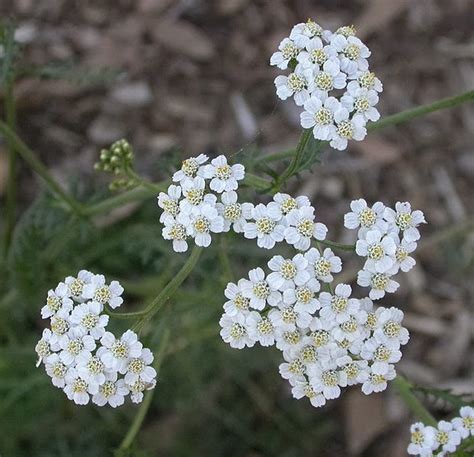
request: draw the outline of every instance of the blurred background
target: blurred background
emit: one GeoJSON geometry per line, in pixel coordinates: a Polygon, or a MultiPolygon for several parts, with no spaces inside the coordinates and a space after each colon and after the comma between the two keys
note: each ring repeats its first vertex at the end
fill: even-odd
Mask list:
{"type": "MultiPolygon", "coordinates": [[[[104,1],[42,0],[0,0],[0,16],[13,18],[17,25],[16,40],[22,45],[22,61],[34,68],[43,67],[37,78],[25,72],[14,88],[19,136],[40,156],[58,180],[81,200],[98,200],[109,195],[107,178],[92,171],[100,149],[125,136],[135,146],[137,170],[151,180],[165,179],[188,155],[223,153],[247,164],[254,157],[295,147],[299,134],[299,109],[291,102],[280,102],[275,95],[273,80],[279,71],[267,65],[271,54],[293,25],[310,17],[329,30],[352,23],[371,50],[370,66],[385,84],[378,108],[383,116],[472,89],[474,72],[473,8],[471,0],[372,0],[368,1],[128,0],[104,1]]],[[[147,344],[159,348],[161,327],[171,328],[171,352],[164,361],[151,408],[129,456],[223,455],[228,456],[405,456],[411,419],[394,390],[367,397],[354,388],[320,410],[292,399],[288,384],[278,376],[279,352],[266,349],[232,350],[220,340],[218,323],[227,278],[222,276],[217,244],[205,253],[194,273],[147,332],[147,344]]],[[[474,367],[472,334],[474,283],[473,156],[474,104],[468,104],[367,135],[366,140],[340,152],[327,149],[320,165],[292,180],[288,192],[310,196],[320,220],[329,225],[330,239],[351,244],[354,234],[343,230],[343,216],[351,199],[383,200],[388,205],[407,200],[424,211],[429,224],[424,228],[415,269],[400,278],[401,289],[382,303],[403,308],[412,337],[398,368],[413,382],[470,394],[474,392],[474,367]]],[[[138,408],[129,404],[116,411],[93,406],[77,407],[52,385],[42,369],[35,370],[34,346],[45,324],[38,316],[48,289],[83,267],[123,281],[129,310],[145,306],[182,264],[184,257],[172,253],[171,245],[163,241],[154,198],[112,211],[93,221],[71,220],[22,161],[18,177],[18,220],[9,257],[2,261],[0,279],[0,456],[106,456],[118,447],[138,408]]],[[[235,278],[268,260],[270,253],[257,250],[254,242],[230,236],[226,240],[235,278]]],[[[360,265],[356,258],[344,256],[344,269],[337,281],[353,281],[360,265]]],[[[7,169],[7,147],[0,141],[0,200],[4,200],[7,169]]],[[[425,400],[439,418],[454,414],[448,403],[425,400]]],[[[280,246],[273,253],[290,253],[280,246]]]]}

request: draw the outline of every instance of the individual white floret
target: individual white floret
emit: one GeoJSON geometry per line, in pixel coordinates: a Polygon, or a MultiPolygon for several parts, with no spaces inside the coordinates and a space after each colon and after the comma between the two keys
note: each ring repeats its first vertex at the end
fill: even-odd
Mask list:
{"type": "Polygon", "coordinates": [[[107,349],[101,353],[100,358],[105,365],[106,368],[122,372],[126,370],[129,359],[132,358],[139,357],[143,347],[142,343],[138,340],[138,336],[132,330],[128,330],[118,339],[110,332],[106,332],[101,339],[101,344],[107,349]]]}
{"type": "Polygon", "coordinates": [[[58,351],[60,348],[58,339],[55,339],[52,344],[51,341],[53,334],[49,328],[43,330],[41,339],[37,343],[35,347],[35,351],[38,355],[38,359],[36,364],[36,368],[55,351],[58,351]]]}
{"type": "Polygon", "coordinates": [[[89,384],[101,385],[105,382],[107,369],[101,358],[107,349],[103,347],[100,347],[95,354],[88,352],[82,352],[77,358],[77,363],[76,367],[78,375],[89,384]]]}
{"type": "MultiPolygon", "coordinates": [[[[67,310],[61,309],[51,318],[50,327],[52,334],[49,342],[51,346],[58,347],[61,336],[65,334],[69,331],[72,321],[72,317],[67,310]]],[[[74,308],[73,312],[76,310],[74,308]]]]}
{"type": "Polygon", "coordinates": [[[359,304],[358,300],[350,297],[352,290],[350,286],[346,284],[338,284],[333,295],[327,292],[320,292],[319,301],[321,305],[320,316],[327,321],[334,321],[340,324],[346,321],[353,314],[359,310],[359,304]]]}
{"type": "Polygon", "coordinates": [[[203,168],[202,166],[208,159],[207,155],[201,154],[199,156],[186,159],[182,162],[181,169],[174,173],[172,179],[174,182],[178,182],[182,185],[190,181],[197,176],[201,176],[203,172],[203,168]]]}
{"type": "Polygon", "coordinates": [[[474,408],[468,406],[464,406],[460,408],[459,417],[454,418],[451,422],[452,422],[454,429],[458,431],[460,435],[463,439],[467,438],[469,436],[474,436],[474,408]]]}
{"type": "Polygon", "coordinates": [[[345,364],[342,368],[346,374],[347,378],[347,385],[350,386],[366,382],[369,376],[369,369],[368,364],[366,360],[352,360],[345,364]]]}
{"type": "MultiPolygon", "coordinates": [[[[301,125],[303,128],[308,129],[312,128],[314,138],[324,141],[330,141],[336,133],[335,116],[343,107],[339,101],[334,97],[325,97],[327,96],[317,97],[313,96],[304,103],[304,111],[300,114],[301,125]]],[[[338,113],[338,118],[340,117],[338,113]]]]}
{"type": "Polygon", "coordinates": [[[349,119],[349,112],[345,109],[341,109],[335,114],[336,130],[330,142],[330,146],[338,150],[343,150],[347,148],[348,142],[350,140],[360,141],[364,139],[367,133],[365,118],[356,115],[349,119]]]}
{"type": "Polygon", "coordinates": [[[276,306],[281,302],[282,298],[281,293],[271,288],[265,276],[264,271],[260,268],[249,270],[249,280],[243,279],[240,286],[242,291],[243,296],[250,299],[249,306],[257,310],[263,310],[267,303],[271,306],[276,306]]]}
{"type": "Polygon", "coordinates": [[[373,362],[372,366],[378,370],[383,370],[385,366],[399,362],[402,355],[400,351],[395,347],[383,344],[375,338],[373,337],[365,341],[360,352],[360,356],[365,360],[373,362]]]}
{"type": "Polygon", "coordinates": [[[272,289],[279,290],[283,292],[296,286],[300,286],[307,282],[311,277],[307,269],[308,262],[302,254],[297,254],[291,259],[285,259],[279,255],[272,257],[268,263],[268,267],[273,271],[267,277],[268,283],[272,289]]]}
{"type": "Polygon", "coordinates": [[[121,296],[124,290],[118,281],[112,281],[109,286],[106,284],[104,275],[94,275],[89,283],[84,286],[83,295],[84,298],[92,300],[101,304],[102,305],[108,304],[113,309],[118,307],[124,302],[121,296]]]}
{"type": "Polygon", "coordinates": [[[352,81],[348,84],[346,92],[341,99],[341,104],[350,112],[362,117],[366,122],[369,121],[375,122],[380,118],[380,114],[375,107],[379,102],[379,98],[376,91],[360,87],[357,81],[352,81]]]}
{"type": "Polygon", "coordinates": [[[282,220],[286,221],[286,217],[292,210],[304,207],[310,206],[310,202],[308,196],[303,196],[293,197],[287,194],[283,193],[276,193],[273,197],[273,201],[268,204],[267,207],[268,211],[272,218],[278,222],[282,220]]]}
{"type": "Polygon", "coordinates": [[[228,232],[232,228],[234,232],[241,233],[244,231],[244,227],[247,222],[252,216],[253,203],[240,203],[237,201],[238,197],[236,191],[222,192],[221,201],[215,204],[220,216],[222,216],[224,220],[224,232],[228,232]]]}
{"type": "Polygon", "coordinates": [[[276,89],[277,96],[282,100],[286,100],[290,97],[294,97],[295,104],[298,106],[302,106],[306,100],[310,98],[310,94],[313,90],[313,83],[312,70],[301,70],[297,69],[288,76],[284,75],[280,75],[275,78],[274,82],[276,89]]]}
{"type": "Polygon", "coordinates": [[[139,356],[130,358],[124,370],[121,371],[121,374],[125,374],[124,380],[127,385],[132,385],[139,380],[141,380],[146,383],[152,383],[157,375],[156,370],[151,365],[154,359],[152,352],[147,348],[143,348],[139,356]]]}
{"type": "MultiPolygon", "coordinates": [[[[192,214],[196,215],[200,213],[202,205],[207,204],[215,206],[218,198],[213,194],[205,194],[205,181],[202,177],[198,176],[182,184],[183,199],[180,200],[180,212],[186,215],[192,214]]],[[[180,214],[175,218],[179,221],[180,214]]]]}
{"type": "MultiPolygon", "coordinates": [[[[310,86],[310,91],[312,95],[318,98],[323,98],[327,97],[329,92],[335,89],[344,89],[347,83],[346,78],[346,74],[341,71],[340,65],[338,60],[327,60],[323,65],[321,69],[315,73],[314,77],[313,86],[310,86]]],[[[303,102],[307,100],[303,100],[303,102]]]]}
{"type": "Polygon", "coordinates": [[[224,309],[225,313],[231,316],[234,316],[238,314],[242,314],[245,317],[248,313],[250,302],[250,298],[244,296],[242,292],[242,287],[244,279],[240,279],[237,284],[231,282],[227,284],[224,294],[228,300],[224,305],[224,309]]]}
{"type": "Polygon", "coordinates": [[[94,338],[90,335],[86,334],[75,326],[68,331],[68,333],[59,338],[59,345],[61,350],[59,355],[62,362],[69,366],[75,364],[78,357],[95,350],[96,346],[94,338]]]}
{"type": "Polygon", "coordinates": [[[331,334],[332,329],[337,326],[337,322],[333,320],[329,321],[322,319],[319,317],[313,317],[310,327],[311,332],[309,336],[312,343],[318,348],[322,348],[335,343],[335,342],[331,334]]]}
{"type": "Polygon", "coordinates": [[[47,299],[46,304],[41,310],[41,315],[43,319],[49,318],[54,315],[60,310],[62,309],[68,312],[72,310],[73,306],[73,301],[69,297],[70,295],[68,285],[62,282],[58,284],[55,290],[49,290],[47,299]]]}
{"type": "Polygon", "coordinates": [[[326,399],[323,394],[315,391],[309,382],[305,379],[305,380],[300,382],[298,381],[293,385],[292,390],[292,394],[295,399],[300,399],[304,397],[308,398],[314,407],[323,407],[326,403],[326,399]]]}
{"type": "Polygon", "coordinates": [[[68,398],[78,405],[84,405],[88,404],[91,395],[97,394],[99,388],[98,384],[90,384],[80,376],[75,368],[70,368],[67,373],[65,379],[65,386],[63,390],[66,394],[68,398]]]}
{"type": "Polygon", "coordinates": [[[310,272],[319,280],[328,283],[332,282],[334,280],[332,273],[339,273],[342,269],[342,263],[340,258],[334,254],[330,248],[325,248],[322,254],[315,248],[312,248],[303,255],[308,260],[310,272]]]}
{"type": "Polygon", "coordinates": [[[343,35],[337,34],[332,37],[330,44],[340,53],[341,69],[351,77],[355,77],[358,71],[368,71],[368,63],[367,59],[371,54],[370,50],[367,47],[360,39],[354,36],[344,37],[343,35]]]}
{"type": "Polygon", "coordinates": [[[111,379],[107,379],[103,384],[99,386],[97,393],[93,395],[92,400],[93,403],[99,406],[104,406],[108,403],[111,407],[115,408],[124,404],[125,398],[129,394],[129,389],[126,385],[124,379],[117,379],[117,373],[115,372],[111,375],[111,379]]]}
{"type": "Polygon", "coordinates": [[[308,369],[308,375],[310,384],[316,392],[321,392],[327,400],[338,398],[341,393],[341,387],[347,386],[347,376],[344,370],[339,369],[339,365],[335,360],[331,360],[330,362],[322,364],[315,364],[308,369]]]}
{"type": "Polygon", "coordinates": [[[188,237],[188,229],[180,220],[184,219],[184,222],[188,222],[189,218],[185,218],[184,215],[179,214],[178,216],[179,220],[174,218],[170,215],[166,215],[163,220],[164,226],[162,230],[162,235],[165,240],[173,240],[173,250],[176,252],[183,252],[187,251],[188,247],[187,239],[188,237]]]}
{"type": "Polygon", "coordinates": [[[377,310],[377,327],[374,332],[374,337],[378,342],[391,348],[398,349],[402,345],[407,344],[409,339],[409,333],[407,329],[402,326],[402,322],[404,314],[400,309],[393,307],[387,309],[382,307],[377,310]]]}
{"type": "Polygon", "coordinates": [[[278,47],[278,51],[272,54],[270,61],[270,65],[275,66],[283,70],[286,70],[290,61],[297,58],[299,53],[301,52],[301,47],[298,47],[290,38],[286,37],[280,43],[278,47]]]}
{"type": "Polygon", "coordinates": [[[312,315],[305,311],[297,311],[293,305],[286,306],[282,304],[277,308],[270,310],[268,316],[275,328],[287,331],[292,331],[297,328],[304,329],[308,329],[312,319],[312,315]]]}
{"type": "Polygon", "coordinates": [[[390,231],[394,231],[396,233],[403,232],[403,239],[409,242],[420,240],[420,234],[417,228],[419,225],[426,222],[423,212],[419,210],[412,211],[411,206],[409,202],[397,202],[395,206],[395,211],[391,208],[385,208],[384,215],[385,220],[388,222],[390,231]]]}
{"type": "Polygon", "coordinates": [[[318,24],[310,19],[305,23],[299,23],[294,26],[291,31],[290,35],[290,39],[294,41],[296,45],[302,48],[308,45],[309,42],[315,37],[321,37],[324,31],[322,27],[318,24]]]}
{"type": "Polygon", "coordinates": [[[71,321],[82,335],[90,334],[96,340],[101,338],[105,332],[105,327],[107,326],[109,319],[109,315],[101,315],[103,307],[99,302],[94,301],[90,301],[75,307],[71,314],[71,321]]]}
{"type": "Polygon", "coordinates": [[[369,230],[363,238],[358,240],[356,244],[356,252],[359,256],[366,257],[367,259],[364,265],[364,269],[376,273],[384,273],[390,270],[394,265],[396,261],[395,255],[396,253],[396,245],[392,237],[386,236],[378,230],[369,230]]]}
{"type": "Polygon", "coordinates": [[[400,240],[398,234],[392,233],[390,235],[396,244],[395,261],[394,269],[390,273],[396,274],[400,270],[403,272],[408,272],[417,264],[414,258],[409,255],[416,250],[417,246],[417,242],[409,242],[404,239],[400,240]]]}
{"type": "Polygon", "coordinates": [[[301,330],[297,329],[293,330],[287,330],[282,327],[277,327],[279,328],[275,328],[275,343],[277,348],[284,353],[285,356],[290,357],[296,357],[304,345],[304,334],[301,330]]]}
{"type": "Polygon", "coordinates": [[[296,311],[305,311],[311,314],[315,313],[321,306],[315,295],[320,291],[320,284],[318,280],[314,278],[312,278],[301,286],[286,289],[283,293],[283,302],[287,305],[294,305],[296,311]]]}
{"type": "Polygon", "coordinates": [[[455,430],[452,423],[442,420],[438,424],[435,436],[435,441],[440,448],[441,446],[442,456],[445,453],[452,453],[456,451],[457,447],[461,441],[461,436],[459,432],[455,430]]]}
{"type": "Polygon", "coordinates": [[[252,210],[252,219],[256,222],[247,222],[244,226],[244,234],[245,238],[252,239],[257,238],[257,245],[262,248],[271,249],[275,246],[275,243],[283,241],[284,237],[285,226],[275,213],[271,212],[268,207],[262,204],[257,204],[252,210]]]}
{"type": "Polygon", "coordinates": [[[305,366],[301,359],[297,357],[285,357],[284,355],[285,362],[279,365],[279,372],[282,378],[288,380],[292,386],[294,383],[305,381],[305,366]]]}
{"type": "Polygon", "coordinates": [[[379,93],[383,91],[383,85],[379,78],[372,72],[368,71],[357,72],[357,82],[359,83],[360,87],[365,88],[370,90],[374,90],[379,93]]]}
{"type": "Polygon", "coordinates": [[[384,391],[387,387],[387,382],[394,379],[396,377],[396,373],[393,365],[375,365],[377,366],[370,366],[368,379],[362,384],[362,392],[367,395],[368,395],[374,392],[379,392],[384,391]]]}
{"type": "Polygon", "coordinates": [[[224,313],[220,319],[219,324],[222,328],[221,329],[220,334],[224,342],[228,343],[232,348],[241,349],[245,347],[253,347],[256,341],[249,335],[245,318],[241,313],[234,316],[230,316],[224,313]]]}
{"type": "Polygon", "coordinates": [[[318,362],[319,357],[318,348],[314,345],[311,337],[306,335],[303,339],[303,344],[297,356],[301,360],[305,366],[307,368],[318,362]]]}
{"type": "Polygon", "coordinates": [[[65,378],[68,370],[68,368],[60,359],[58,353],[50,354],[45,363],[45,368],[46,372],[51,378],[53,385],[60,388],[64,388],[66,384],[65,378]]]}
{"type": "Polygon", "coordinates": [[[65,280],[65,284],[68,286],[69,294],[73,299],[79,302],[85,301],[86,299],[83,295],[84,286],[89,283],[93,279],[94,274],[86,270],[81,270],[76,277],[68,276],[65,280]]]}
{"type": "Polygon", "coordinates": [[[248,333],[251,339],[257,341],[262,346],[273,346],[275,343],[275,329],[273,325],[271,320],[266,316],[262,316],[259,312],[255,311],[250,311],[246,317],[246,325],[248,333]]]}
{"type": "Polygon", "coordinates": [[[364,343],[365,338],[367,338],[369,332],[364,325],[368,314],[360,309],[349,315],[348,318],[332,329],[331,334],[335,341],[337,341],[339,345],[355,355],[359,354],[364,343]]]}
{"type": "Polygon", "coordinates": [[[315,37],[310,40],[304,49],[300,51],[296,58],[300,66],[305,69],[321,69],[325,62],[329,60],[335,60],[338,56],[337,50],[332,45],[324,45],[323,41],[318,37],[315,37]]]}
{"type": "Polygon", "coordinates": [[[211,233],[222,233],[224,226],[224,219],[218,213],[217,209],[214,205],[206,204],[202,204],[198,213],[193,213],[188,216],[184,215],[185,214],[178,216],[178,220],[184,224],[187,228],[187,234],[194,239],[196,246],[207,247],[211,244],[212,239],[211,233]]]}
{"type": "Polygon", "coordinates": [[[167,214],[175,218],[179,214],[180,210],[179,201],[181,197],[182,193],[181,186],[172,184],[168,188],[167,193],[161,191],[158,196],[158,206],[163,209],[163,213],[160,216],[160,222],[163,223],[165,218],[167,214]]]}
{"type": "Polygon", "coordinates": [[[411,435],[411,441],[408,447],[407,451],[409,455],[412,455],[424,457],[432,456],[434,451],[437,446],[435,437],[436,435],[436,428],[429,426],[425,426],[422,422],[418,422],[411,425],[410,429],[411,435]]]}
{"type": "Polygon", "coordinates": [[[233,191],[238,188],[238,181],[244,179],[245,175],[245,169],[243,165],[239,164],[230,165],[227,163],[227,159],[224,155],[220,155],[212,160],[211,163],[204,167],[204,177],[211,180],[209,185],[210,189],[218,193],[233,191]]]}
{"type": "Polygon", "coordinates": [[[363,287],[370,287],[369,297],[373,300],[377,300],[384,297],[386,293],[393,293],[399,288],[399,283],[391,279],[391,275],[384,273],[373,272],[363,269],[358,272],[357,280],[357,284],[363,287]]]}
{"type": "Polygon", "coordinates": [[[312,239],[323,240],[326,238],[327,228],[324,224],[314,222],[315,216],[313,207],[309,206],[292,210],[287,216],[287,222],[289,226],[286,228],[284,233],[286,242],[292,245],[298,250],[305,251],[310,248],[312,239]]]}
{"type": "Polygon", "coordinates": [[[371,207],[369,207],[364,199],[360,199],[354,200],[350,203],[351,212],[344,214],[344,226],[349,229],[355,229],[360,227],[358,235],[360,239],[369,229],[377,229],[383,233],[387,230],[387,223],[383,220],[385,207],[382,202],[377,202],[371,207]]]}

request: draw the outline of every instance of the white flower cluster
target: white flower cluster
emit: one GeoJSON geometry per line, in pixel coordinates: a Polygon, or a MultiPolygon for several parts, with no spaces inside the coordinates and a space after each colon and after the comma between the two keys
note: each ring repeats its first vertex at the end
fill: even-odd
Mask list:
{"type": "Polygon", "coordinates": [[[363,287],[370,287],[369,297],[374,300],[384,297],[385,293],[394,293],[398,288],[400,284],[391,278],[400,271],[407,272],[416,264],[415,260],[409,255],[417,249],[417,242],[420,238],[418,226],[426,222],[423,214],[420,210],[412,211],[410,203],[406,202],[397,202],[394,209],[386,207],[382,202],[377,202],[370,208],[364,199],[353,200],[350,205],[352,211],[344,215],[344,224],[347,229],[358,229],[358,240],[356,244],[356,253],[360,256],[366,258],[363,268],[358,274],[357,283],[363,287]]]}
{"type": "Polygon", "coordinates": [[[273,201],[266,205],[262,204],[252,205],[248,208],[251,208],[249,220],[243,227],[244,235],[247,238],[252,239],[256,238],[258,247],[268,249],[272,249],[276,243],[284,240],[289,244],[301,251],[305,251],[309,249],[313,238],[317,240],[325,240],[327,232],[327,227],[323,224],[315,221],[315,209],[311,206],[308,198],[304,196],[294,198],[287,194],[282,193],[278,193],[273,196],[273,201]]]}
{"type": "Polygon", "coordinates": [[[375,106],[379,100],[378,93],[383,91],[382,82],[369,70],[368,59],[371,53],[365,44],[355,36],[355,30],[353,26],[340,27],[335,33],[325,30],[311,19],[307,22],[295,25],[289,36],[281,41],[277,51],[271,57],[270,63],[285,71],[289,66],[293,71],[287,76],[281,75],[274,79],[278,97],[283,100],[293,96],[296,106],[303,106],[304,110],[301,114],[301,124],[304,129],[312,129],[315,139],[329,141],[333,148],[340,150],[346,149],[349,140],[361,141],[366,135],[366,122],[379,120],[380,115],[375,106]]]}
{"type": "Polygon", "coordinates": [[[64,390],[68,398],[77,404],[84,405],[88,403],[91,397],[94,404],[101,406],[108,404],[114,408],[123,404],[128,393],[134,403],[142,402],[144,391],[154,388],[156,383],[156,370],[150,365],[153,361],[153,353],[143,346],[134,332],[128,329],[119,339],[106,330],[110,317],[103,313],[104,305],[117,309],[122,303],[123,287],[116,281],[107,284],[104,276],[81,270],[76,277],[69,276],[54,289],[49,291],[46,302],[41,311],[42,318],[50,318],[50,328],[46,328],[35,348],[39,358],[37,366],[44,362],[46,373],[51,377],[53,385],[64,390]]]}
{"type": "Polygon", "coordinates": [[[173,241],[173,249],[177,252],[185,252],[188,248],[188,239],[193,238],[196,245],[206,247],[210,245],[213,233],[227,232],[232,227],[235,232],[242,232],[246,219],[250,217],[252,205],[245,203],[241,204],[237,202],[237,196],[238,182],[244,178],[246,172],[242,164],[229,165],[225,156],[221,155],[212,160],[210,164],[206,164],[208,157],[202,154],[197,157],[192,157],[183,161],[181,169],[173,174],[173,181],[177,183],[169,186],[167,193],[161,192],[158,197],[158,206],[164,210],[159,219],[164,225],[162,232],[163,238],[173,241]],[[221,194],[219,203],[216,194],[221,194]]]}
{"type": "Polygon", "coordinates": [[[437,427],[427,426],[420,422],[411,425],[411,441],[407,450],[408,454],[417,456],[426,457],[438,456],[439,457],[455,452],[462,440],[474,435],[474,408],[467,406],[463,406],[459,412],[459,417],[454,418],[450,422],[442,420],[438,423],[437,427]]]}
{"type": "Polygon", "coordinates": [[[247,279],[240,279],[237,284],[229,283],[224,293],[228,300],[224,305],[224,313],[220,320],[222,339],[233,348],[251,347],[258,343],[263,346],[275,346],[282,352],[285,362],[280,365],[280,375],[289,381],[295,398],[308,397],[314,407],[323,406],[327,400],[339,397],[342,387],[362,383],[362,391],[367,394],[384,390],[388,381],[395,377],[394,364],[401,359],[400,347],[408,342],[409,333],[401,324],[403,312],[396,308],[374,308],[371,300],[351,298],[351,286],[343,284],[337,285],[334,292],[320,292],[322,286],[329,290],[334,274],[342,270],[341,260],[328,247],[322,252],[313,247],[305,253],[299,253],[289,260],[277,255],[267,263],[271,271],[267,276],[261,267],[251,270],[247,279]]]}

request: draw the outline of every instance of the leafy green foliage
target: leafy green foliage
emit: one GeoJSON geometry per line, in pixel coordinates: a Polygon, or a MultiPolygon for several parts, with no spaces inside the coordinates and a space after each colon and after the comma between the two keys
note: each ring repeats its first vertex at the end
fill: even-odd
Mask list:
{"type": "Polygon", "coordinates": [[[467,405],[474,406],[474,397],[470,394],[454,394],[451,390],[447,389],[439,389],[428,387],[419,386],[415,386],[413,389],[414,391],[419,393],[424,396],[426,400],[434,403],[438,403],[441,407],[455,410],[456,412],[463,406],[467,405]]]}

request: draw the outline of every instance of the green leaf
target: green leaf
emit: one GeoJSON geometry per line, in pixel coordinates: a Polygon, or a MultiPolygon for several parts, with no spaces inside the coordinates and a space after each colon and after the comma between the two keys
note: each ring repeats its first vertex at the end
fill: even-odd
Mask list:
{"type": "Polygon", "coordinates": [[[0,22],[0,44],[2,48],[2,54],[0,57],[0,85],[3,86],[10,83],[14,79],[15,69],[15,61],[19,47],[14,38],[15,31],[15,27],[11,21],[0,22]]]}

